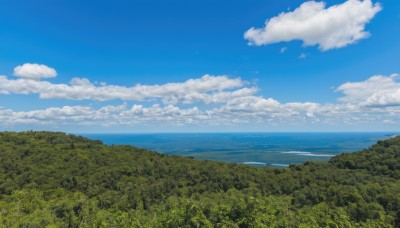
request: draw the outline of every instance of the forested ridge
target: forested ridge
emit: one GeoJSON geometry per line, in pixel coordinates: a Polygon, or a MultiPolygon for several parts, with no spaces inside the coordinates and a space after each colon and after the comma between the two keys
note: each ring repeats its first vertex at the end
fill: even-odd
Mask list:
{"type": "Polygon", "coordinates": [[[0,227],[224,227],[400,227],[400,136],[378,142],[369,148],[358,152],[338,155],[326,163],[307,162],[302,165],[292,165],[288,168],[280,168],[252,167],[238,164],[196,160],[189,158],[160,154],[149,150],[120,145],[107,146],[101,142],[78,136],[55,132],[41,132],[30,131],[21,133],[9,132],[0,132],[0,227]]]}

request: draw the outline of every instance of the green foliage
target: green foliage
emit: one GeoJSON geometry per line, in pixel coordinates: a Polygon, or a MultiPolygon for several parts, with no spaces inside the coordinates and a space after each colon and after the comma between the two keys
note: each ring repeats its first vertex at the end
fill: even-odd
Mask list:
{"type": "Polygon", "coordinates": [[[208,161],[200,161],[189,158],[159,154],[148,150],[127,146],[106,146],[102,142],[62,133],[28,131],[20,133],[10,132],[0,133],[0,227],[387,227],[400,226],[400,137],[379,142],[370,148],[356,153],[338,155],[326,163],[307,162],[303,165],[292,165],[289,169],[256,168],[243,165],[208,161]]]}

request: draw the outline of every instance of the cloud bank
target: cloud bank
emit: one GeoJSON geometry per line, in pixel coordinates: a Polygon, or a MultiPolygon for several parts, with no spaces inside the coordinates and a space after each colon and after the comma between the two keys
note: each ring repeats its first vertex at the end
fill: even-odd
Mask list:
{"type": "Polygon", "coordinates": [[[212,103],[216,103],[225,102],[235,97],[253,94],[258,91],[256,87],[236,89],[244,86],[245,82],[238,78],[230,78],[226,76],[217,76],[205,75],[197,79],[190,79],[184,82],[178,83],[169,83],[161,85],[143,85],[139,84],[129,87],[103,84],[99,86],[95,85],[85,78],[73,78],[69,84],[54,84],[47,81],[41,81],[26,79],[16,79],[18,80],[9,79],[5,76],[0,76],[0,94],[37,94],[44,99],[92,100],[105,101],[118,99],[126,101],[144,101],[150,99],[162,99],[163,103],[172,104],[181,103],[188,104],[197,102],[212,103]]]}
{"type": "Polygon", "coordinates": [[[348,0],[346,2],[326,8],[326,2],[309,1],[302,4],[298,8],[291,12],[283,12],[278,15],[267,20],[264,27],[260,28],[251,28],[245,32],[244,38],[248,40],[250,45],[258,46],[281,42],[286,42],[294,40],[299,40],[303,41],[304,46],[309,46],[318,45],[320,50],[324,51],[337,48],[341,48],[366,38],[370,35],[365,29],[366,24],[371,21],[374,17],[382,8],[378,3],[373,4],[370,0],[348,0]]]}
{"type": "Polygon", "coordinates": [[[388,76],[376,75],[360,82],[347,82],[337,87],[336,91],[344,94],[336,103],[296,102],[282,103],[273,98],[267,98],[259,95],[257,87],[239,78],[231,78],[225,75],[219,76],[206,75],[181,82],[174,82],[158,85],[144,85],[138,84],[130,87],[93,83],[85,78],[73,78],[69,84],[56,84],[43,80],[35,80],[23,78],[17,79],[10,79],[6,76],[0,76],[0,95],[5,96],[15,94],[36,94],[43,99],[55,99],[74,100],[76,105],[64,105],[33,110],[16,111],[0,105],[0,126],[6,127],[18,125],[59,126],[78,126],[87,125],[108,127],[113,126],[142,126],[146,125],[159,126],[228,126],[244,124],[279,126],[341,125],[367,124],[376,123],[395,124],[400,122],[400,82],[398,73],[388,76]],[[82,100],[96,101],[96,107],[90,104],[82,105],[82,100]],[[121,104],[106,105],[109,100],[121,104]]]}

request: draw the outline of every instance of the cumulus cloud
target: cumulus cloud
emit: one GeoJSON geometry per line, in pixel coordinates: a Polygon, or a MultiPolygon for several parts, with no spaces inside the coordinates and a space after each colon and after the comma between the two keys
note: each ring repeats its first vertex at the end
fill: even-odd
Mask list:
{"type": "Polygon", "coordinates": [[[134,105],[130,108],[125,104],[114,106],[107,106],[96,109],[86,106],[74,106],[50,107],[45,109],[28,111],[21,111],[17,112],[10,109],[0,109],[0,126],[22,124],[34,124],[51,125],[49,124],[64,125],[76,124],[109,126],[112,125],[128,125],[151,124],[155,125],[164,124],[168,125],[179,124],[191,124],[207,118],[203,112],[199,111],[197,107],[182,109],[176,106],[171,105],[161,106],[158,103],[147,107],[140,105],[134,105]]]}
{"type": "Polygon", "coordinates": [[[189,104],[194,102],[217,103],[224,102],[236,96],[243,96],[243,94],[252,94],[256,92],[257,88],[241,88],[247,83],[239,78],[230,78],[227,76],[217,76],[206,75],[197,79],[190,79],[184,82],[178,83],[168,83],[161,85],[144,85],[138,84],[131,87],[104,84],[97,86],[85,78],[73,78],[69,84],[54,84],[47,81],[41,81],[25,79],[10,80],[5,76],[0,76],[0,93],[5,94],[39,94],[40,98],[47,99],[91,100],[96,100],[103,101],[117,99],[129,101],[144,101],[148,99],[162,99],[164,103],[172,104],[181,103],[189,104]]]}
{"type": "Polygon", "coordinates": [[[248,40],[250,45],[264,45],[281,42],[286,42],[294,40],[299,40],[303,41],[304,46],[309,46],[318,45],[320,49],[324,51],[336,48],[340,48],[354,43],[369,36],[369,34],[365,29],[365,25],[381,10],[381,6],[377,3],[373,4],[370,0],[348,0],[346,2],[326,8],[326,2],[309,1],[302,4],[298,8],[291,12],[283,12],[277,16],[267,20],[263,28],[251,28],[245,32],[244,38],[248,40]]]}
{"type": "Polygon", "coordinates": [[[377,75],[371,77],[364,81],[360,82],[348,82],[338,87],[336,91],[342,92],[345,96],[339,99],[343,102],[356,103],[366,106],[400,106],[400,75],[394,74],[390,76],[377,75]]]}
{"type": "Polygon", "coordinates": [[[19,77],[26,79],[40,80],[42,78],[52,78],[57,76],[57,74],[56,70],[52,68],[45,65],[39,64],[34,63],[34,64],[29,63],[25,63],[25,64],[16,67],[15,66],[13,75],[19,77]]]}
{"type": "Polygon", "coordinates": [[[273,98],[267,98],[257,94],[258,90],[256,86],[238,78],[231,78],[225,75],[219,76],[205,75],[201,77],[181,82],[168,83],[159,85],[144,85],[138,84],[131,87],[94,83],[84,78],[74,78],[67,84],[55,84],[48,81],[23,78],[15,79],[9,79],[5,76],[0,76],[0,94],[38,94],[41,98],[54,99],[66,99],[75,100],[78,105],[80,100],[89,100],[104,101],[117,99],[124,103],[117,105],[108,105],[98,108],[91,107],[102,103],[96,102],[90,105],[83,105],[52,107],[36,110],[16,111],[0,106],[0,126],[28,125],[51,126],[71,126],[75,125],[110,126],[188,126],[193,125],[208,126],[217,125],[221,126],[242,124],[273,125],[280,126],[315,124],[341,124],[351,125],[355,124],[376,123],[398,123],[398,117],[400,113],[400,75],[395,74],[390,76],[377,75],[360,82],[348,82],[338,87],[336,91],[344,94],[339,103],[325,104],[310,102],[294,102],[282,103],[273,98]]]}
{"type": "Polygon", "coordinates": [[[24,111],[14,111],[10,109],[0,108],[0,126],[8,126],[32,124],[47,126],[64,126],[81,125],[104,126],[182,126],[199,125],[203,126],[240,124],[251,123],[281,125],[287,126],[302,124],[346,124],[350,125],[359,123],[382,122],[395,121],[400,111],[399,107],[389,107],[384,110],[358,106],[353,104],[330,104],[322,105],[317,103],[307,102],[279,103],[275,99],[251,96],[236,98],[226,104],[216,107],[207,106],[202,108],[196,106],[188,108],[171,105],[151,104],[147,105],[135,104],[129,106],[125,103],[120,105],[110,105],[95,109],[89,106],[74,106],[52,107],[38,110],[24,111]]]}

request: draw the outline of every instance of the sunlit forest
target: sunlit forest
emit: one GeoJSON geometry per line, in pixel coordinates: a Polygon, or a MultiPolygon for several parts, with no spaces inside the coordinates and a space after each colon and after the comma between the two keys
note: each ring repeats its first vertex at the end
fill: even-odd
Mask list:
{"type": "Polygon", "coordinates": [[[167,155],[130,146],[119,145],[108,146],[99,141],[62,133],[29,131],[20,133],[10,132],[0,132],[0,227],[7,227],[400,227],[400,137],[379,141],[374,145],[362,151],[338,155],[325,163],[307,162],[301,165],[292,165],[288,168],[253,167],[239,164],[195,160],[191,158],[167,155]]]}

